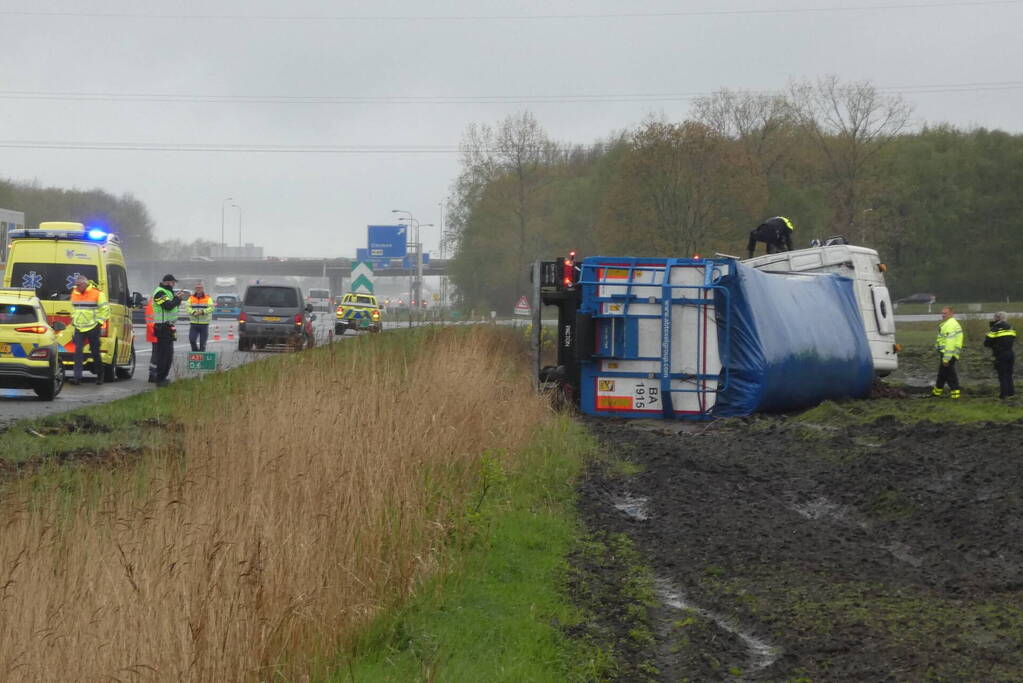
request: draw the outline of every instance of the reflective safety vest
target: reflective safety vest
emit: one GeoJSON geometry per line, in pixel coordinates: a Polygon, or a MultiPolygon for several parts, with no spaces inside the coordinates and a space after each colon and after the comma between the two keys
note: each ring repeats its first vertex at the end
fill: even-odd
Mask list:
{"type": "Polygon", "coordinates": [[[193,294],[188,298],[190,324],[209,324],[212,319],[213,304],[211,297],[207,294],[200,298],[193,294]]]}
{"type": "Polygon", "coordinates": [[[151,299],[153,303],[154,323],[159,324],[174,323],[177,319],[177,315],[178,303],[168,311],[161,304],[174,299],[174,292],[161,285],[156,288],[151,299]]]}
{"type": "Polygon", "coordinates": [[[79,292],[77,288],[73,288],[71,295],[72,313],[71,317],[74,328],[82,332],[88,331],[105,322],[109,319],[110,311],[106,294],[90,283],[84,292],[79,292]]]}
{"type": "Polygon", "coordinates": [[[950,318],[945,320],[939,325],[935,348],[942,356],[942,362],[947,362],[953,359],[958,359],[962,350],[963,340],[963,334],[962,329],[958,321],[954,318],[950,318]]]}
{"type": "Polygon", "coordinates": [[[788,229],[790,231],[794,232],[794,227],[790,220],[783,216],[775,217],[783,222],[788,229]]]}

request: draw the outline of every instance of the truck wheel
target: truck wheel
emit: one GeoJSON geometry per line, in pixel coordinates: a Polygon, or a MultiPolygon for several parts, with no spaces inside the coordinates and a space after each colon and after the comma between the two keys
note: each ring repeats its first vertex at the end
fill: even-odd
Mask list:
{"type": "Polygon", "coordinates": [[[238,343],[238,351],[249,351],[251,346],[251,342],[247,339],[243,338],[239,338],[238,343]]]}
{"type": "Polygon", "coordinates": [[[39,398],[44,401],[52,401],[60,392],[64,384],[65,378],[65,373],[63,365],[57,361],[54,370],[52,379],[39,384],[32,388],[39,398]]]}
{"type": "Polygon", "coordinates": [[[347,328],[347,327],[340,324],[336,324],[334,331],[335,336],[343,336],[347,328]]]}
{"type": "Polygon", "coordinates": [[[128,365],[121,367],[116,367],[116,376],[121,379],[131,379],[134,375],[136,367],[136,355],[134,345],[132,345],[128,365]]]}

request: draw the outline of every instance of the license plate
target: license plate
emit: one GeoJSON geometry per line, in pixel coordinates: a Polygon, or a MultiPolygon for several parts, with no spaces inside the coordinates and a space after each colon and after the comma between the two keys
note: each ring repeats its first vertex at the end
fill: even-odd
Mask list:
{"type": "Polygon", "coordinates": [[[9,343],[0,343],[0,354],[6,354],[10,353],[11,349],[11,347],[9,343]]]}
{"type": "Polygon", "coordinates": [[[280,322],[281,318],[277,316],[264,316],[263,320],[266,322],[280,322]]]}

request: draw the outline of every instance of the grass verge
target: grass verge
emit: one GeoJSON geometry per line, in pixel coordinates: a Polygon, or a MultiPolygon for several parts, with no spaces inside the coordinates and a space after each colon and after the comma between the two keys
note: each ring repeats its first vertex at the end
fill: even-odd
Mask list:
{"type": "MultiPolygon", "coordinates": [[[[519,610],[509,617],[479,601],[477,609],[492,620],[490,660],[504,635],[514,633],[509,650],[533,643],[530,656],[503,666],[531,672],[575,670],[581,651],[554,626],[576,618],[557,595],[557,583],[533,594],[513,582],[535,572],[534,587],[549,580],[574,536],[570,486],[586,443],[531,390],[517,335],[498,330],[448,329],[381,335],[267,361],[89,411],[91,422],[66,415],[32,423],[55,431],[32,442],[47,466],[31,476],[8,478],[0,505],[6,528],[0,538],[0,677],[45,680],[127,678],[218,680],[323,678],[379,616],[421,597],[459,588],[482,599],[500,585],[508,599],[517,598],[519,610]],[[143,441],[148,450],[133,462],[113,468],[53,468],[64,437],[143,441]],[[474,585],[466,578],[493,574],[493,585],[474,585]],[[72,432],[72,424],[88,424],[89,432],[72,432]]],[[[458,628],[480,640],[482,617],[464,620],[458,628]]],[[[21,423],[0,436],[0,441],[25,439],[21,423]]],[[[458,667],[460,644],[445,661],[458,667]]]]}
{"type": "Polygon", "coordinates": [[[591,681],[604,679],[618,666],[605,647],[581,636],[589,615],[571,605],[563,588],[575,574],[565,563],[566,556],[581,546],[580,529],[574,509],[576,477],[596,446],[580,425],[561,417],[537,434],[533,443],[506,468],[491,459],[462,516],[462,551],[449,571],[435,578],[407,605],[380,618],[335,669],[332,681],[414,681],[439,680],[490,681],[591,681]]]}

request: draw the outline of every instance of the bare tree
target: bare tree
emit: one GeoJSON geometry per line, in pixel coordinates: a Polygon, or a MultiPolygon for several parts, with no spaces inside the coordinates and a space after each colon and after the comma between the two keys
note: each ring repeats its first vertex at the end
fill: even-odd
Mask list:
{"type": "Polygon", "coordinates": [[[724,90],[696,100],[692,109],[696,119],[720,134],[739,141],[751,159],[759,168],[765,180],[776,172],[798,142],[795,132],[793,111],[784,95],[724,90]]]}
{"type": "Polygon", "coordinates": [[[679,124],[650,120],[633,134],[631,148],[624,155],[618,171],[618,180],[605,200],[600,227],[605,247],[629,249],[651,249],[661,254],[687,256],[708,243],[712,233],[738,204],[739,177],[748,178],[748,167],[736,160],[734,145],[704,124],[690,121],[679,124]]]}
{"type": "Polygon", "coordinates": [[[790,87],[790,100],[794,114],[802,127],[812,136],[823,155],[826,173],[834,192],[834,227],[848,232],[852,238],[861,241],[866,237],[862,213],[871,207],[863,205],[867,187],[873,177],[879,152],[907,128],[913,108],[899,96],[882,94],[868,82],[840,83],[837,77],[831,76],[812,82],[793,83],[790,87]]]}

